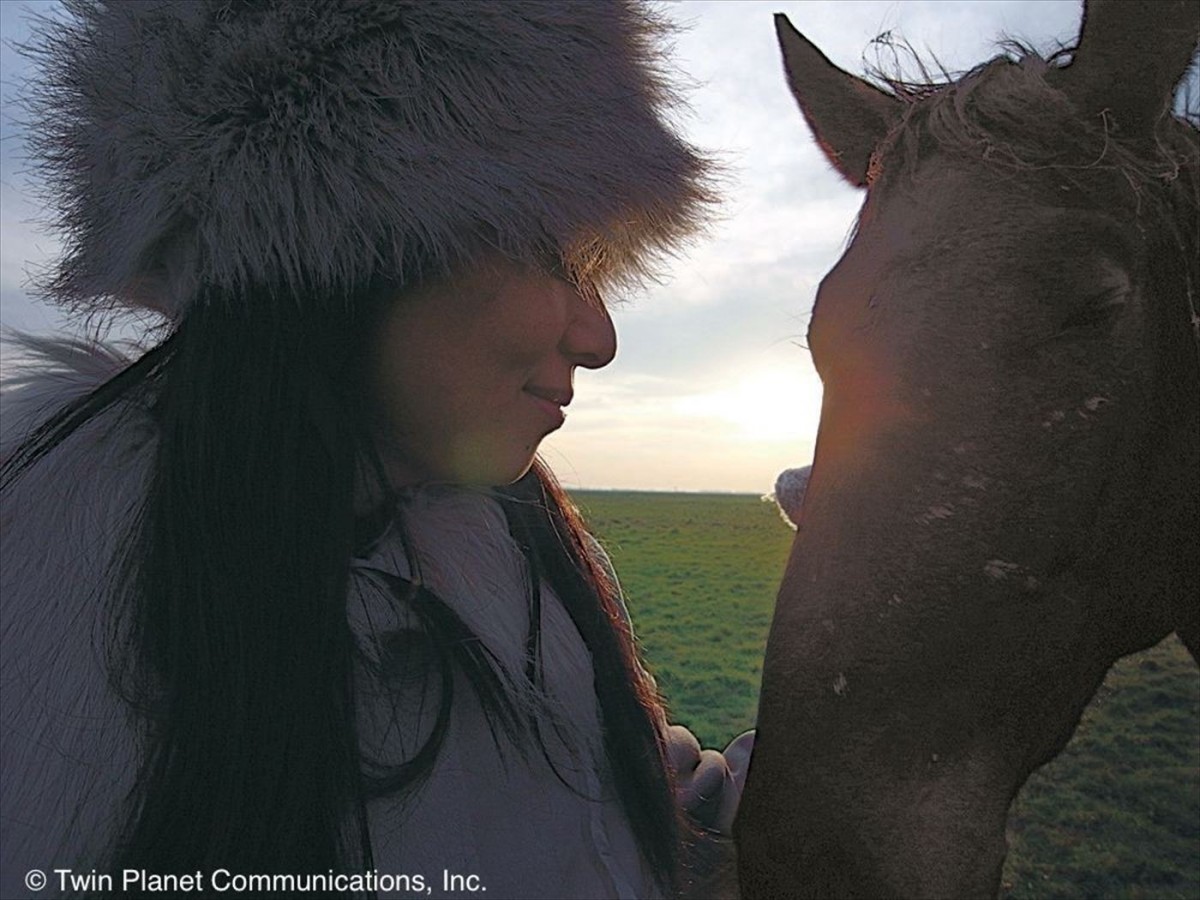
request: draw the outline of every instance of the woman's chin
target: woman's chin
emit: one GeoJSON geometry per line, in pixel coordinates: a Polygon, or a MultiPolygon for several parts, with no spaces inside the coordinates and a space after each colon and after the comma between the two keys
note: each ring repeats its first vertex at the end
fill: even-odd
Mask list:
{"type": "Polygon", "coordinates": [[[488,473],[481,473],[480,477],[473,478],[468,483],[481,486],[493,486],[497,487],[510,485],[518,481],[528,473],[533,463],[533,457],[529,456],[521,462],[501,467],[497,466],[488,473]]]}
{"type": "Polygon", "coordinates": [[[532,466],[537,448],[537,444],[510,447],[506,452],[498,452],[495,444],[485,445],[481,443],[473,447],[465,447],[455,454],[452,464],[448,467],[447,480],[462,484],[476,486],[500,486],[512,484],[524,476],[532,466]]]}

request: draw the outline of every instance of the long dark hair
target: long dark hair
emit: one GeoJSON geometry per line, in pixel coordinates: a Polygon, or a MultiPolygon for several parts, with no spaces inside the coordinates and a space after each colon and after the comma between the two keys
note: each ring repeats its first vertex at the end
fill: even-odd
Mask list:
{"type": "MultiPolygon", "coordinates": [[[[108,861],[113,869],[314,873],[366,870],[373,864],[364,803],[382,785],[397,792],[427,774],[445,728],[444,719],[417,762],[382,780],[365,778],[355,719],[355,647],[345,613],[350,562],[363,526],[355,514],[356,486],[382,478],[374,457],[364,398],[363,348],[382,306],[377,285],[359,297],[281,297],[259,290],[237,297],[199,295],[173,333],[123,372],[50,418],[0,468],[1,491],[84,424],[123,399],[149,407],[157,428],[156,460],[140,518],[132,530],[108,616],[110,678],[141,724],[144,756],[108,861]]],[[[500,496],[512,532],[534,569],[558,594],[592,655],[608,762],[643,856],[667,890],[676,883],[681,834],[663,747],[661,703],[641,666],[615,591],[572,503],[541,463],[500,496]]],[[[433,637],[462,626],[448,608],[426,592],[424,621],[433,637]]],[[[488,673],[476,667],[471,678],[489,715],[512,719],[504,697],[486,689],[488,673]]],[[[453,650],[464,642],[434,640],[439,666],[473,663],[453,650]]],[[[538,622],[532,621],[530,645],[536,650],[538,622]]]]}

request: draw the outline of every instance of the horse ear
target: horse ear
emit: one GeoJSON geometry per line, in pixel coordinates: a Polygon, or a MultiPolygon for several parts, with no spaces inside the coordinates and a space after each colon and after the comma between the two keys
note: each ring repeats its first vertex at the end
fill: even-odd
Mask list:
{"type": "Polygon", "coordinates": [[[1187,71],[1200,40],[1200,17],[1194,0],[1085,0],[1079,43],[1072,63],[1052,76],[1085,116],[1095,116],[1107,111],[1111,122],[1125,135],[1150,134],[1159,118],[1170,108],[1174,89],[1187,71]]]}
{"type": "Polygon", "coordinates": [[[865,186],[871,155],[899,117],[901,102],[861,79],[843,71],[831,63],[816,47],[796,30],[784,14],[775,14],[774,21],[790,88],[808,124],[826,157],[842,176],[856,186],[865,186]]]}

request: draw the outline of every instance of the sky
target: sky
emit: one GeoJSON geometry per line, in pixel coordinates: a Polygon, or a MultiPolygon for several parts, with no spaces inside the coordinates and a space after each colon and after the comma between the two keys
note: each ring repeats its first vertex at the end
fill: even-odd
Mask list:
{"type": "MultiPolygon", "coordinates": [[[[567,487],[767,493],[781,470],[812,461],[822,390],[804,343],[817,285],[841,254],[863,195],[837,177],[816,146],[785,83],[771,16],[781,11],[837,65],[858,75],[867,65],[888,61],[876,55],[873,38],[889,32],[952,72],[965,70],[997,54],[1001,38],[1017,38],[1045,50],[1076,38],[1081,5],[1073,0],[682,0],[659,6],[685,29],[676,38],[671,62],[690,86],[691,112],[677,123],[689,141],[723,160],[727,193],[719,220],[662,271],[659,284],[613,307],[620,348],[613,364],[599,371],[579,370],[567,424],[542,445],[542,454],[567,487]]],[[[56,259],[58,243],[45,228],[13,103],[27,69],[11,45],[28,35],[27,10],[54,3],[0,1],[0,326],[42,333],[71,329],[65,317],[29,298],[29,274],[56,259]]]]}

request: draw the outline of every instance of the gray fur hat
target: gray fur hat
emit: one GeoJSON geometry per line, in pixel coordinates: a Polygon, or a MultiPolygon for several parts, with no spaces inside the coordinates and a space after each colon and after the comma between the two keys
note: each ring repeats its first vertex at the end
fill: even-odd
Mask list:
{"type": "Polygon", "coordinates": [[[487,249],[533,265],[564,264],[571,275],[608,287],[639,280],[662,254],[698,228],[712,200],[710,164],[674,132],[665,119],[679,100],[663,69],[665,21],[637,0],[504,0],[64,0],[68,15],[42,21],[29,51],[41,69],[31,98],[33,145],[65,238],[65,254],[44,287],[50,299],[84,311],[114,304],[149,306],[178,319],[201,290],[352,291],[378,276],[403,281],[468,263],[487,249]]]}

